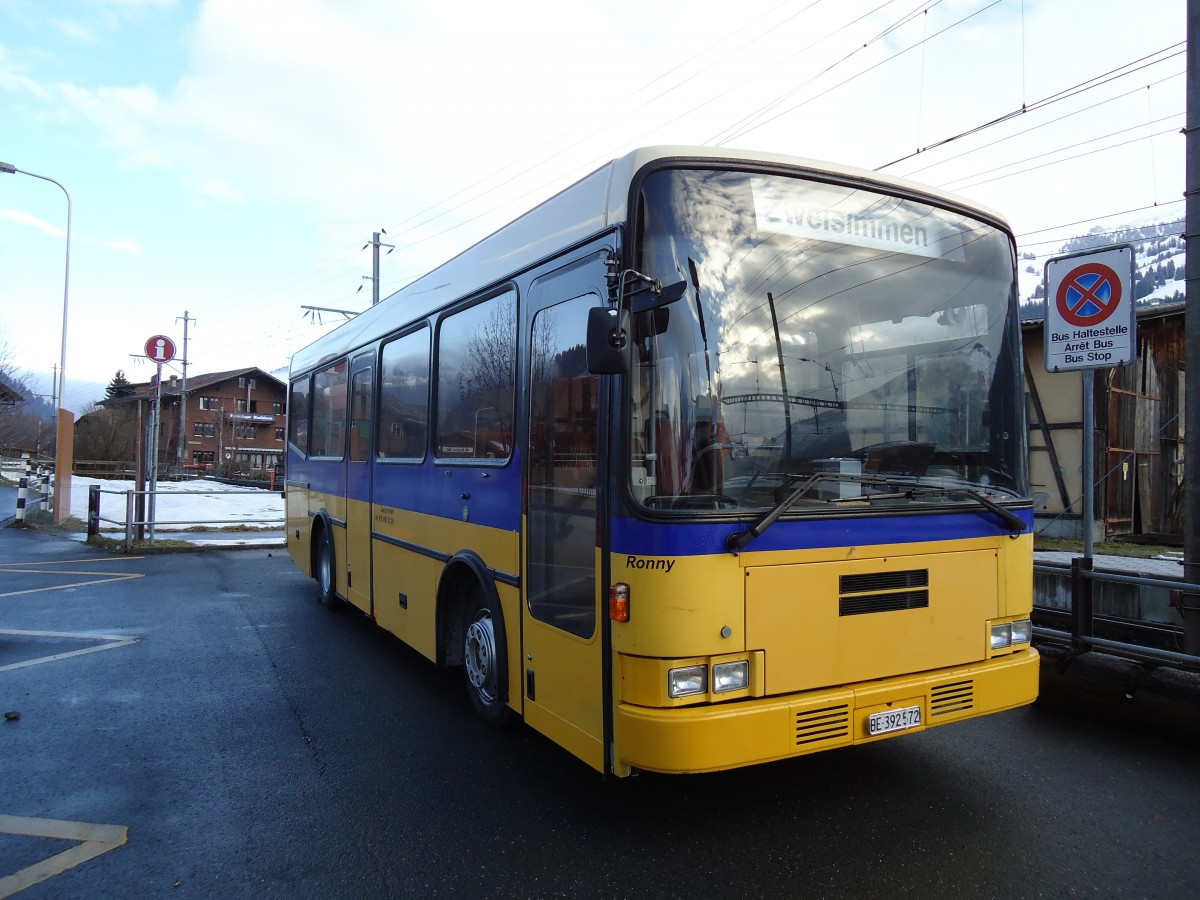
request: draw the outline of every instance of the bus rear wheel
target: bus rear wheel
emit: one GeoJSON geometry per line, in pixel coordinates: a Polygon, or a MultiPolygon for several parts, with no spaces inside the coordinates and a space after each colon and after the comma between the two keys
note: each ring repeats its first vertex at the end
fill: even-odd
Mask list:
{"type": "Polygon", "coordinates": [[[321,537],[318,544],[316,560],[316,579],[318,584],[320,601],[327,609],[335,609],[340,605],[337,597],[334,578],[334,553],[332,539],[327,528],[322,530],[321,537]]]}
{"type": "Polygon", "coordinates": [[[504,690],[507,683],[507,670],[503,641],[503,623],[498,610],[495,614],[483,598],[477,597],[468,605],[463,638],[463,656],[466,685],[473,709],[491,728],[500,729],[511,723],[512,713],[505,701],[504,690]]]}

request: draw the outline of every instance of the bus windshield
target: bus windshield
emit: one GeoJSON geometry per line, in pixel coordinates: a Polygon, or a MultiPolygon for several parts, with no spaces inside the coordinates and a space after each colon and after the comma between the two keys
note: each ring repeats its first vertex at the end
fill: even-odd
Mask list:
{"type": "Polygon", "coordinates": [[[807,479],[813,489],[789,507],[788,514],[852,512],[886,503],[964,505],[972,495],[1003,501],[1027,496],[1026,451],[1021,419],[1021,360],[1014,294],[1014,251],[1007,233],[964,213],[854,186],[746,171],[662,169],[645,178],[637,204],[635,267],[663,285],[687,284],[681,299],[664,305],[634,302],[634,352],[629,384],[628,478],[634,498],[647,508],[701,514],[770,509],[807,479]]]}

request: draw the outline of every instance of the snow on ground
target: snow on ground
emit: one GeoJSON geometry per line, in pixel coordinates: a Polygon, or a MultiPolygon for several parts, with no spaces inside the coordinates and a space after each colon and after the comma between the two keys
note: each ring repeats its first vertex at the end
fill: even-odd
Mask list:
{"type": "MultiPolygon", "coordinates": [[[[188,481],[159,483],[155,503],[156,531],[179,531],[199,527],[221,528],[241,524],[251,527],[283,529],[284,501],[280,492],[230,486],[210,481],[194,480],[188,481]]],[[[134,482],[73,476],[71,491],[71,516],[87,521],[89,486],[98,484],[101,488],[100,509],[102,531],[123,530],[126,506],[125,492],[135,490],[134,482]]]]}

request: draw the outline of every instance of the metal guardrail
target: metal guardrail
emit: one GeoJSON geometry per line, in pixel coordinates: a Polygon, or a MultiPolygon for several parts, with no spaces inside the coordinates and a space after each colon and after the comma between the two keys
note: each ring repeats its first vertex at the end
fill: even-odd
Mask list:
{"type": "Polygon", "coordinates": [[[1071,610],[1067,613],[1046,607],[1034,607],[1034,637],[1070,645],[1074,656],[1094,649],[1135,661],[1168,664],[1194,671],[1200,671],[1200,656],[1166,649],[1147,642],[1153,638],[1163,639],[1164,634],[1182,637],[1182,627],[1174,629],[1158,624],[1129,619],[1096,616],[1093,606],[1093,584],[1098,582],[1167,589],[1182,598],[1185,594],[1200,598],[1200,585],[1177,579],[1132,575],[1093,569],[1092,559],[1075,557],[1070,566],[1042,563],[1034,564],[1034,573],[1069,577],[1071,582],[1071,610]],[[1097,624],[1119,629],[1134,636],[1143,635],[1147,643],[1111,639],[1097,634],[1097,624]],[[1065,630],[1037,624],[1037,619],[1064,615],[1070,618],[1070,629],[1065,630]]]}
{"type": "Polygon", "coordinates": [[[277,525],[282,529],[286,523],[284,517],[259,519],[248,518],[228,519],[205,518],[192,520],[162,520],[150,515],[143,518],[138,515],[138,497],[236,495],[244,497],[251,492],[246,490],[205,490],[201,491],[123,490],[105,489],[93,484],[89,487],[88,526],[88,536],[99,534],[101,522],[122,526],[124,530],[126,552],[131,549],[135,539],[141,540],[143,531],[148,529],[148,538],[150,545],[154,544],[156,527],[160,525],[216,526],[227,525],[277,525]],[[124,518],[118,519],[102,516],[100,498],[101,494],[107,494],[124,497],[124,518]]]}

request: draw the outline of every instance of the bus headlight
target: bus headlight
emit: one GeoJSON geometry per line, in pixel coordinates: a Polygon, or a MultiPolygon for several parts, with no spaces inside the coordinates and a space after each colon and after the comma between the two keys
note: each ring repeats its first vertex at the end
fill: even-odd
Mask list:
{"type": "Polygon", "coordinates": [[[991,626],[991,650],[1000,650],[1009,648],[1016,644],[1029,643],[1032,635],[1032,625],[1031,620],[1018,620],[1011,623],[991,626]]]}
{"type": "Polygon", "coordinates": [[[668,674],[668,696],[674,699],[707,692],[707,665],[694,665],[685,667],[669,669],[668,674]]]}
{"type": "Polygon", "coordinates": [[[740,660],[731,662],[714,664],[712,675],[712,687],[713,693],[721,693],[739,690],[746,688],[749,682],[749,666],[747,660],[740,660]]]}

